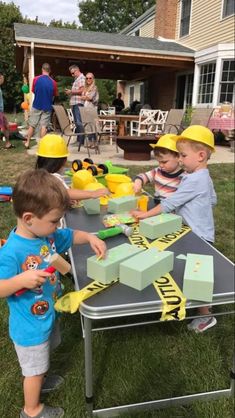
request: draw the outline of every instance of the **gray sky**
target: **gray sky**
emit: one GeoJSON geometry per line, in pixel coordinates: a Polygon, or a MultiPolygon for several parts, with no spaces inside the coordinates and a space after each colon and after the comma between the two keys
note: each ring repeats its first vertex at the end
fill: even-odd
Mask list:
{"type": "MultiPolygon", "coordinates": [[[[13,0],[13,3],[18,6],[23,17],[27,16],[28,18],[35,19],[37,15],[39,21],[48,24],[53,19],[58,20],[62,19],[63,22],[71,22],[75,21],[78,25],[78,17],[79,10],[78,5],[78,0],[58,0],[54,1],[50,0],[13,0]]],[[[12,0],[2,0],[6,3],[11,3],[12,0]]]]}

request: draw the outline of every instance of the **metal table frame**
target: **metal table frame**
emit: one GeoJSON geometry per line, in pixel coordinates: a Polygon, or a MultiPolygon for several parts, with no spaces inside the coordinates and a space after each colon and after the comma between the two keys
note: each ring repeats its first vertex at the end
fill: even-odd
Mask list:
{"type": "MultiPolygon", "coordinates": [[[[153,297],[149,297],[137,302],[131,299],[135,290],[120,284],[116,284],[104,292],[100,293],[98,300],[95,296],[81,303],[80,310],[83,328],[85,361],[85,390],[87,409],[90,416],[107,417],[119,416],[123,412],[132,412],[142,410],[151,410],[185,404],[197,400],[207,400],[222,397],[228,397],[232,395],[234,388],[235,369],[231,369],[231,384],[230,388],[175,397],[149,401],[100,409],[93,409],[93,378],[92,355],[92,332],[121,328],[126,328],[160,322],[158,321],[141,321],[129,324],[104,327],[101,328],[93,327],[93,322],[104,319],[131,317],[141,317],[143,315],[161,312],[161,302],[152,286],[153,297]],[[123,286],[127,289],[125,292],[126,301],[123,301],[121,290],[123,286]],[[110,299],[113,299],[113,303],[110,303],[110,299]]],[[[201,253],[214,255],[215,271],[219,270],[219,280],[215,278],[215,286],[218,290],[215,289],[212,306],[230,304],[234,302],[234,294],[233,271],[233,263],[225,257],[217,250],[191,232],[166,249],[180,253],[185,252],[187,247],[190,252],[200,253],[197,249],[199,244],[201,245],[201,253]],[[225,276],[229,279],[226,286],[225,276]]],[[[81,269],[81,260],[90,255],[88,248],[83,249],[83,253],[77,250],[74,246],[70,252],[73,275],[74,273],[75,287],[77,290],[90,282],[85,273],[86,269],[86,262],[81,269]]],[[[78,224],[82,225],[81,229],[84,229],[84,223],[87,218],[85,214],[72,211],[66,217],[67,226],[74,228],[74,222],[76,222],[76,228],[79,228],[78,224]]],[[[85,224],[87,230],[93,232],[101,227],[101,217],[97,216],[89,217],[89,225],[85,224]]],[[[174,269],[172,275],[179,286],[182,287],[182,271],[180,267],[178,271],[174,269]]],[[[106,243],[111,247],[119,244],[125,240],[123,235],[111,239],[106,243]]],[[[186,309],[209,305],[205,303],[193,301],[187,301],[186,309]]],[[[223,315],[233,313],[233,311],[226,311],[216,315],[223,315]]],[[[187,316],[187,320],[198,316],[187,316]]]]}

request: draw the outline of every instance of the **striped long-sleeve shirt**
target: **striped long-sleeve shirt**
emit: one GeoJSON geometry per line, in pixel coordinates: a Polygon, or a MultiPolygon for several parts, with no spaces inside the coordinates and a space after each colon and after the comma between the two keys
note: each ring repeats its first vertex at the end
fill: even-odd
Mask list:
{"type": "Polygon", "coordinates": [[[155,189],[154,196],[157,199],[163,199],[167,197],[177,190],[179,185],[181,181],[183,171],[181,168],[178,172],[171,174],[173,173],[168,173],[158,167],[156,167],[149,171],[138,175],[135,177],[141,179],[143,185],[149,183],[153,183],[155,189]]]}

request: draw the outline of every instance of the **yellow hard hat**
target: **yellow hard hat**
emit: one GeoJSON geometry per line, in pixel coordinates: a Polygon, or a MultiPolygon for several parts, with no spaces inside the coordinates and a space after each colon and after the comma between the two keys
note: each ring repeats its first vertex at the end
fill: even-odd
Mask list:
{"type": "Polygon", "coordinates": [[[90,171],[84,170],[79,170],[73,174],[72,181],[72,187],[76,189],[80,189],[83,190],[85,186],[89,183],[95,182],[96,180],[92,175],[90,171]]]}
{"type": "Polygon", "coordinates": [[[98,182],[89,182],[91,183],[87,183],[84,187],[83,190],[92,191],[98,190],[100,189],[104,189],[105,187],[105,186],[98,182]]]}
{"type": "Polygon", "coordinates": [[[193,141],[198,142],[205,144],[210,147],[215,152],[214,136],[211,130],[203,126],[199,125],[191,125],[182,132],[177,138],[178,139],[189,139],[193,141]]]}
{"type": "Polygon", "coordinates": [[[119,197],[126,196],[135,195],[135,193],[133,187],[133,182],[129,182],[131,183],[121,183],[117,185],[115,192],[115,197],[119,197]]]}
{"type": "Polygon", "coordinates": [[[178,151],[176,147],[176,143],[178,136],[174,134],[166,134],[162,136],[161,136],[156,144],[151,144],[149,145],[153,148],[159,147],[167,149],[178,153],[178,151]]]}
{"type": "Polygon", "coordinates": [[[65,141],[60,135],[54,134],[47,134],[40,140],[37,152],[36,154],[39,156],[43,157],[54,158],[60,158],[67,157],[69,154],[67,146],[65,141]]]}

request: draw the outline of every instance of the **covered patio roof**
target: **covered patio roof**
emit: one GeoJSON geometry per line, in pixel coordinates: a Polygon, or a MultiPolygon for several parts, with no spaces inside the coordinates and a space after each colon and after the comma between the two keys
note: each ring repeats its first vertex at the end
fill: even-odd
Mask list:
{"type": "Polygon", "coordinates": [[[143,80],[152,76],[160,69],[170,72],[194,69],[194,51],[176,42],[165,40],[160,40],[155,38],[137,37],[118,34],[56,28],[47,26],[23,24],[16,23],[14,26],[16,47],[16,60],[17,70],[25,74],[29,73],[32,76],[41,72],[41,65],[45,62],[51,63],[53,74],[63,76],[69,75],[68,66],[75,63],[80,66],[82,72],[92,71],[97,78],[121,80],[143,80]]]}

